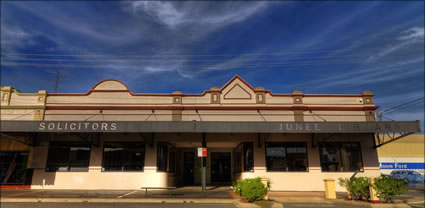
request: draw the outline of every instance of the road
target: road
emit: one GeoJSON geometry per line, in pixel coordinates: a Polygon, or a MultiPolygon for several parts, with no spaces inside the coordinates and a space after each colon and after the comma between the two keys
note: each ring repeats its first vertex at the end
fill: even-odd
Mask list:
{"type": "Polygon", "coordinates": [[[36,208],[118,208],[122,207],[129,208],[139,208],[143,207],[150,208],[234,208],[233,204],[205,204],[181,203],[177,204],[167,203],[1,203],[0,206],[2,208],[29,208],[27,207],[36,208]]]}

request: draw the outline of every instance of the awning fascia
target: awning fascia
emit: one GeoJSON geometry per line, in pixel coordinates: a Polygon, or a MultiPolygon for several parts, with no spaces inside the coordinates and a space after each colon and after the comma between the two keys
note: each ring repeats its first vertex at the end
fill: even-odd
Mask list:
{"type": "Polygon", "coordinates": [[[248,121],[244,122],[228,121],[9,121],[2,120],[0,128],[1,132],[48,132],[71,133],[151,133],[217,133],[375,133],[398,132],[408,132],[412,133],[421,132],[420,125],[420,121],[388,121],[366,122],[252,122],[248,121]]]}

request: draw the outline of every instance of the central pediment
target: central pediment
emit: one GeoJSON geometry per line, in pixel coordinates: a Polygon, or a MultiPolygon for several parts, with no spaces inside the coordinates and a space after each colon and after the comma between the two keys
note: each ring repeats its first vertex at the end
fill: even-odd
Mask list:
{"type": "Polygon", "coordinates": [[[224,99],[251,99],[252,97],[252,96],[248,91],[238,84],[236,84],[224,95],[224,99]]]}

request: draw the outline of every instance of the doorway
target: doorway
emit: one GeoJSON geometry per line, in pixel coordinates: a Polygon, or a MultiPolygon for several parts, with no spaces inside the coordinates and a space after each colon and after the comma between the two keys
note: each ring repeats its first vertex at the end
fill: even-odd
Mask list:
{"type": "Polygon", "coordinates": [[[184,157],[183,155],[184,160],[183,167],[183,185],[193,185],[194,183],[194,152],[184,152],[184,157]]]}
{"type": "Polygon", "coordinates": [[[231,183],[231,153],[229,152],[212,152],[211,155],[211,182],[231,183]]]}

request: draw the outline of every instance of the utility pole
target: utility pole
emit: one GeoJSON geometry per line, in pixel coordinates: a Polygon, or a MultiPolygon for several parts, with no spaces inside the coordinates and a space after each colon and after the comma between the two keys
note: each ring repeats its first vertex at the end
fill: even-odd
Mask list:
{"type": "MultiPolygon", "coordinates": [[[[55,86],[54,93],[57,93],[57,91],[59,83],[59,78],[63,76],[62,75],[60,71],[56,69],[56,81],[55,86]]],[[[62,63],[60,59],[58,63],[59,64],[59,68],[60,67],[62,63]]]]}

